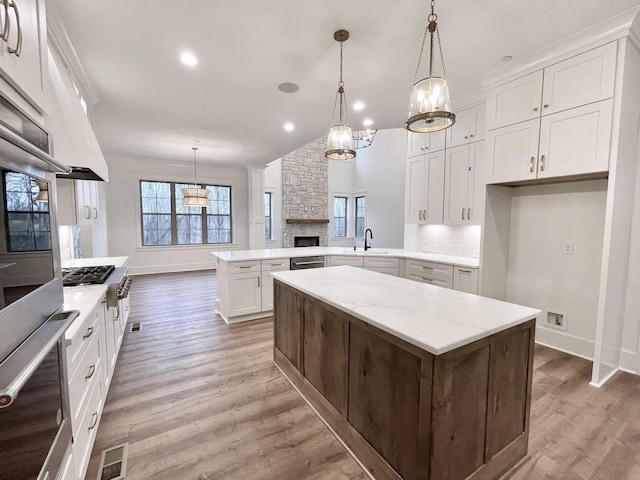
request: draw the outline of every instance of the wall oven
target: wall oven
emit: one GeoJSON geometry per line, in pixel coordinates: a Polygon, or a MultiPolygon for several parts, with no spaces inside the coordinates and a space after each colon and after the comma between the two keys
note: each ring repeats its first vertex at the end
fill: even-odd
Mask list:
{"type": "Polygon", "coordinates": [[[73,313],[59,313],[63,300],[63,292],[57,231],[55,173],[70,171],[49,155],[50,141],[46,131],[0,94],[0,479],[40,480],[56,478],[61,462],[71,445],[71,433],[66,389],[65,350],[62,338],[66,329],[75,317],[73,313]]]}

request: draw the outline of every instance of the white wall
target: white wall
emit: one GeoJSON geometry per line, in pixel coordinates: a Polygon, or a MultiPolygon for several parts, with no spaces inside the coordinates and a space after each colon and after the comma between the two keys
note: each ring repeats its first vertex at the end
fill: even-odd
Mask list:
{"type": "MultiPolygon", "coordinates": [[[[406,156],[406,129],[386,129],[378,131],[371,146],[357,151],[356,159],[346,161],[329,161],[329,219],[333,219],[333,196],[343,194],[351,195],[362,194],[366,196],[366,228],[371,228],[374,237],[371,246],[387,248],[402,248],[404,243],[404,207],[406,156]]],[[[351,238],[332,238],[333,226],[332,221],[329,226],[329,246],[363,247],[363,240],[351,238]]]]}
{"type": "Polygon", "coordinates": [[[112,256],[129,256],[130,273],[137,274],[195,270],[217,267],[215,259],[209,252],[215,250],[248,249],[248,186],[247,169],[238,167],[211,166],[204,163],[198,163],[198,181],[206,183],[218,183],[232,186],[233,243],[217,247],[212,245],[141,247],[141,227],[139,185],[140,180],[156,180],[193,182],[192,164],[173,165],[144,158],[109,156],[110,181],[105,189],[108,215],[108,253],[112,256]]]}
{"type": "Polygon", "coordinates": [[[265,169],[264,173],[265,191],[273,193],[273,217],[272,221],[273,239],[265,241],[265,248],[282,248],[282,159],[280,158],[269,163],[265,169]]]}
{"type": "Polygon", "coordinates": [[[537,325],[536,341],[584,357],[593,358],[595,335],[607,189],[607,180],[595,180],[561,184],[521,187],[512,190],[508,269],[507,278],[507,301],[542,309],[545,313],[542,323],[537,325]],[[543,326],[547,310],[565,314],[566,332],[543,326]],[[573,255],[563,254],[563,245],[568,242],[573,245],[573,255]]]}

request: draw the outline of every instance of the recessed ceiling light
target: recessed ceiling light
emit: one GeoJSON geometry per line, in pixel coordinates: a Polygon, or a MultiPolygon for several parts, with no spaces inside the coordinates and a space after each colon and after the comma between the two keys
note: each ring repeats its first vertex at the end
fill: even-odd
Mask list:
{"type": "Polygon", "coordinates": [[[364,109],[365,106],[363,102],[359,101],[356,101],[353,105],[353,109],[357,111],[364,109]]]}
{"type": "Polygon", "coordinates": [[[196,57],[193,53],[186,51],[181,54],[180,59],[182,63],[189,66],[193,66],[197,65],[198,61],[196,57]]]}
{"type": "Polygon", "coordinates": [[[510,55],[507,55],[501,58],[502,63],[503,62],[507,62],[512,60],[514,58],[510,55]]]}
{"type": "Polygon", "coordinates": [[[290,132],[294,130],[294,125],[290,122],[286,123],[285,123],[283,127],[286,131],[290,132]]]}
{"type": "Polygon", "coordinates": [[[365,119],[363,122],[363,125],[367,127],[372,125],[373,124],[373,120],[369,119],[365,119]]]}
{"type": "Polygon", "coordinates": [[[278,89],[284,93],[294,93],[298,91],[299,90],[299,86],[297,84],[289,82],[284,82],[278,85],[278,89]]]}

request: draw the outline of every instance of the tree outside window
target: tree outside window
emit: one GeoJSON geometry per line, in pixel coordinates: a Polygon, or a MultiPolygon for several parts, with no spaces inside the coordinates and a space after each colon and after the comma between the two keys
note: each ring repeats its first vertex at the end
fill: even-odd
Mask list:
{"type": "Polygon", "coordinates": [[[265,240],[273,240],[273,214],[272,210],[273,202],[273,196],[272,192],[265,192],[264,196],[265,226],[265,240]]]}
{"type": "Polygon", "coordinates": [[[366,202],[364,196],[355,197],[355,209],[356,213],[355,218],[355,237],[364,237],[365,228],[365,224],[366,202]]]}
{"type": "Polygon", "coordinates": [[[335,196],[334,199],[333,217],[334,237],[347,237],[347,212],[348,198],[341,196],[335,196]]]}

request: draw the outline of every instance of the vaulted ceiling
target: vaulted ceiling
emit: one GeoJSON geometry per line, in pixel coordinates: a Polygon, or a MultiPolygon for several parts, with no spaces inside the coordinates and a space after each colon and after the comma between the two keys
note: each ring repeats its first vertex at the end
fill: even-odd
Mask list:
{"type": "MultiPolygon", "coordinates": [[[[403,127],[429,7],[427,0],[332,0],[312,1],[290,0],[186,1],[148,0],[124,1],[49,0],[48,6],[63,24],[83,68],[93,106],[95,132],[108,160],[110,155],[141,156],[169,162],[192,159],[191,146],[199,141],[199,161],[234,165],[265,164],[327,133],[330,124],[339,73],[339,45],[333,38],[334,31],[347,28],[352,36],[344,45],[344,78],[351,126],[358,130],[366,117],[373,120],[375,128],[403,127]],[[198,65],[186,68],[178,58],[187,49],[198,57],[198,65]],[[277,86],[283,82],[293,82],[301,87],[297,93],[282,93],[277,86]],[[366,105],[358,113],[350,107],[357,99],[366,105]],[[289,121],[296,126],[291,133],[284,130],[283,125],[289,121]]],[[[515,59],[639,4],[640,0],[540,0],[533,2],[506,0],[439,0],[435,3],[454,108],[479,95],[478,76],[501,65],[501,59],[509,54],[515,59]]]]}

